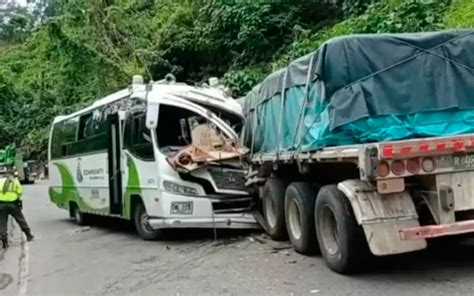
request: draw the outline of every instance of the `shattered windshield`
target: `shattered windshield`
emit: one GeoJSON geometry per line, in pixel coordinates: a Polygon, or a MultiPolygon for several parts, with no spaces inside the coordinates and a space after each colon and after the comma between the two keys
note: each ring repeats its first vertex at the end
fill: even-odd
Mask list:
{"type": "MultiPolygon", "coordinates": [[[[170,152],[177,151],[192,144],[200,146],[208,147],[212,149],[218,149],[223,146],[227,138],[214,124],[206,118],[196,113],[189,110],[167,105],[161,105],[160,110],[157,132],[158,145],[161,151],[165,153],[170,152]]],[[[225,120],[230,126],[233,122],[229,119],[225,120]]]]}
{"type": "Polygon", "coordinates": [[[210,110],[217,116],[225,122],[238,134],[239,134],[242,128],[243,124],[243,119],[236,115],[218,108],[207,105],[199,104],[205,108],[210,110]]]}

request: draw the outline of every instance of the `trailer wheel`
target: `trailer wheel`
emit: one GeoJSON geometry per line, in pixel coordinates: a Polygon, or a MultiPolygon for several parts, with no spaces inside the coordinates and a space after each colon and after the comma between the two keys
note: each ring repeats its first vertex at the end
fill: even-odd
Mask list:
{"type": "Polygon", "coordinates": [[[157,229],[153,229],[148,222],[148,215],[144,206],[141,202],[136,205],[134,215],[134,222],[137,233],[141,239],[146,240],[156,240],[162,237],[162,230],[157,229]]]}
{"type": "Polygon", "coordinates": [[[263,207],[264,216],[267,224],[266,230],[268,234],[272,239],[277,240],[286,240],[288,236],[285,223],[284,204],[285,197],[285,193],[287,185],[285,182],[279,179],[272,179],[267,180],[264,186],[262,191],[263,207]]]}
{"type": "Polygon", "coordinates": [[[314,254],[319,252],[319,248],[315,230],[314,217],[314,209],[317,192],[317,188],[308,183],[301,182],[297,182],[289,185],[286,191],[285,198],[285,215],[287,228],[289,237],[296,251],[302,254],[314,254]]]}
{"type": "Polygon", "coordinates": [[[334,185],[328,185],[321,188],[316,199],[315,214],[315,220],[317,236],[322,254],[328,267],[334,271],[343,274],[348,274],[360,271],[362,265],[369,256],[370,253],[366,239],[362,229],[356,222],[351,205],[345,195],[334,185]]]}

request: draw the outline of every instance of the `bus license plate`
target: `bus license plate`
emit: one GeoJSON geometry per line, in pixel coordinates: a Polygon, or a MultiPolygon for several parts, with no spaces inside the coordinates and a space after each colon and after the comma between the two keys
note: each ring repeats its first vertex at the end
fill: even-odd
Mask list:
{"type": "Polygon", "coordinates": [[[474,154],[468,154],[470,155],[457,156],[453,156],[454,168],[457,169],[467,169],[474,168],[474,154]]]}
{"type": "Polygon", "coordinates": [[[192,202],[172,202],[171,205],[171,214],[192,214],[193,210],[193,206],[192,202]]]}

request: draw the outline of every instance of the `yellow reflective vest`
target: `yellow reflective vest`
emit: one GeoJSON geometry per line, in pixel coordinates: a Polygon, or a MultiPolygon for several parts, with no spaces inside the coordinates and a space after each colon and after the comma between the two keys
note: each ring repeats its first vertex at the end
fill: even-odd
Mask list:
{"type": "Polygon", "coordinates": [[[14,202],[18,200],[21,200],[21,198],[23,191],[22,187],[20,183],[16,177],[7,184],[7,188],[5,188],[5,182],[9,181],[5,177],[4,179],[0,179],[0,202],[14,202]]]}

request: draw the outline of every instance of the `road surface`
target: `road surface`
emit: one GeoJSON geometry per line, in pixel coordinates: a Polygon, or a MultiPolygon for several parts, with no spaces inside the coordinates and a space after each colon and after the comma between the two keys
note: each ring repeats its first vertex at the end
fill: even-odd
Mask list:
{"type": "Polygon", "coordinates": [[[215,240],[213,231],[192,230],[174,232],[167,241],[155,242],[146,242],[137,238],[128,224],[113,219],[97,219],[90,228],[79,227],[69,220],[65,211],[57,209],[48,200],[46,182],[35,185],[25,186],[24,206],[26,215],[37,238],[33,243],[25,243],[16,226],[13,232],[13,246],[5,252],[0,251],[0,295],[194,295],[198,294],[229,295],[398,295],[474,295],[474,243],[470,241],[446,248],[427,251],[408,256],[391,257],[377,262],[377,267],[365,274],[349,277],[336,274],[328,270],[320,257],[307,257],[296,254],[284,244],[278,244],[267,239],[260,233],[219,231],[215,240]]]}

